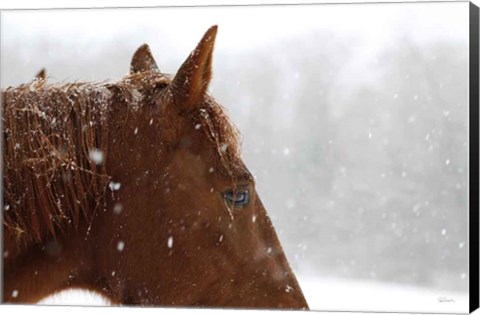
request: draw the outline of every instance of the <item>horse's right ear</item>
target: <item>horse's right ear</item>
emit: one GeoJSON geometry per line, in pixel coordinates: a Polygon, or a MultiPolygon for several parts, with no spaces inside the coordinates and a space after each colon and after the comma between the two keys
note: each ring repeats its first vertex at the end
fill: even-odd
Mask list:
{"type": "Polygon", "coordinates": [[[131,61],[130,70],[130,74],[137,73],[152,70],[159,70],[157,65],[153,57],[149,47],[147,44],[144,44],[138,48],[134,54],[131,61]]]}
{"type": "Polygon", "coordinates": [[[217,26],[215,25],[208,30],[198,44],[196,48],[189,56],[179,69],[172,82],[171,87],[177,111],[182,112],[191,110],[202,102],[206,94],[207,90],[212,74],[212,58],[214,45],[217,32],[217,26]]]}

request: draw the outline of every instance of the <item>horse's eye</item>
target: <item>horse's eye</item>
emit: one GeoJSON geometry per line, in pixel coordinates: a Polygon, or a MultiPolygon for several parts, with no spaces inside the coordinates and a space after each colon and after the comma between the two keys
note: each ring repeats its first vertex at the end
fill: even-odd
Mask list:
{"type": "Polygon", "coordinates": [[[228,204],[232,205],[235,207],[243,207],[247,206],[250,200],[249,194],[249,190],[247,189],[237,189],[236,191],[230,190],[227,191],[223,193],[223,196],[225,200],[228,204]]]}

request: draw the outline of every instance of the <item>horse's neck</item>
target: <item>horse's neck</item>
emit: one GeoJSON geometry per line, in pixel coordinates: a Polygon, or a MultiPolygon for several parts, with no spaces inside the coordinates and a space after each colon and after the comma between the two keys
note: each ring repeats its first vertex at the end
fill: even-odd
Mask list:
{"type": "MultiPolygon", "coordinates": [[[[93,252],[90,245],[94,240],[95,234],[85,238],[94,212],[90,205],[104,195],[108,182],[108,178],[100,167],[95,171],[86,167],[90,164],[87,150],[78,144],[76,150],[71,156],[77,158],[76,165],[83,168],[75,176],[85,170],[86,177],[80,182],[88,184],[84,187],[78,187],[79,182],[70,182],[68,187],[54,187],[59,189],[52,190],[53,199],[58,200],[57,194],[65,194],[72,193],[71,198],[64,198],[66,203],[62,205],[65,223],[59,230],[55,225],[55,237],[45,226],[46,222],[39,220],[38,224],[42,227],[40,238],[34,238],[31,233],[33,228],[30,224],[27,216],[34,210],[36,214],[43,210],[48,214],[49,210],[56,209],[56,204],[50,203],[35,204],[28,208],[15,209],[20,221],[15,221],[16,216],[11,216],[9,222],[4,218],[4,269],[3,298],[4,302],[21,303],[34,303],[46,296],[64,288],[74,286],[92,288],[92,272],[97,272],[93,260],[93,252]],[[71,205],[67,202],[77,200],[84,196],[82,205],[75,204],[71,205]],[[75,208],[84,214],[79,216],[72,212],[75,208]],[[75,217],[80,218],[76,224],[78,228],[73,224],[75,217]],[[89,207],[85,214],[81,207],[89,207]],[[79,165],[80,159],[86,166],[79,165]],[[25,222],[24,226],[16,225],[25,222]]],[[[70,120],[62,121],[65,125],[64,132],[74,143],[78,143],[85,138],[78,136],[85,126],[91,122],[87,119],[81,120],[79,115],[76,122],[70,120]],[[79,134],[68,134],[69,130],[76,130],[79,134]]],[[[92,147],[101,150],[108,139],[106,135],[99,132],[91,134],[88,138],[92,143],[87,143],[88,149],[92,147]]],[[[13,184],[17,190],[25,190],[20,182],[16,182],[14,174],[19,172],[11,169],[7,180],[13,184]]],[[[102,117],[94,111],[91,116],[101,122],[102,117]]],[[[63,181],[61,170],[55,175],[62,179],[56,182],[60,185],[63,181]]],[[[66,173],[76,171],[68,167],[66,173]]],[[[9,212],[13,215],[14,208],[10,208],[9,212]]],[[[3,159],[9,159],[4,154],[3,159]]],[[[10,194],[16,196],[15,191],[10,194]]],[[[7,177],[5,172],[4,183],[7,177]]],[[[97,214],[104,211],[96,211],[97,214]]],[[[28,158],[28,153],[24,155],[28,158]]],[[[96,95],[87,95],[93,97],[96,95]]]]}
{"type": "Polygon", "coordinates": [[[3,301],[9,303],[35,303],[51,294],[70,287],[91,288],[92,270],[95,270],[93,256],[89,250],[88,243],[82,235],[78,233],[69,237],[50,240],[42,244],[29,244],[20,246],[16,245],[15,235],[6,231],[5,235],[4,262],[3,301]]]}

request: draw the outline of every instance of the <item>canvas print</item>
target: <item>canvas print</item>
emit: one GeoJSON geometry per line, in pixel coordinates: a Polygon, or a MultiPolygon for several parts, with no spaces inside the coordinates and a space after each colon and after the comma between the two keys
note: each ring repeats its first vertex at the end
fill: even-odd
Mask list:
{"type": "Polygon", "coordinates": [[[267,309],[465,313],[469,307],[469,2],[433,3],[171,7],[116,9],[11,10],[1,12],[2,156],[3,303],[267,309]]]}

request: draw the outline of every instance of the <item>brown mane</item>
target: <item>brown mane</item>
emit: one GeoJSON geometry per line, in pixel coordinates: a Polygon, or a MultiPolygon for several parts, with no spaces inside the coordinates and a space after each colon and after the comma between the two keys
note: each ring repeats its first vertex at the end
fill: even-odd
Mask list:
{"type": "MultiPolygon", "coordinates": [[[[13,88],[8,88],[2,93],[3,105],[4,227],[14,231],[19,243],[42,242],[46,237],[54,236],[58,233],[67,233],[72,227],[77,228],[81,219],[91,221],[96,210],[105,207],[104,198],[111,180],[104,163],[108,157],[109,123],[108,118],[114,101],[128,107],[128,111],[137,112],[141,106],[148,102],[145,92],[150,87],[168,83],[168,77],[157,72],[132,73],[115,84],[107,83],[77,83],[58,85],[46,84],[45,77],[38,77],[29,83],[13,88]],[[97,152],[102,155],[103,161],[97,165],[90,155],[97,152]]],[[[216,147],[222,162],[227,170],[237,165],[240,155],[238,131],[230,121],[223,108],[210,97],[207,97],[203,107],[194,113],[194,120],[198,122],[216,147]]]]}
{"type": "Polygon", "coordinates": [[[26,243],[33,241],[41,242],[46,235],[54,235],[60,231],[66,231],[69,226],[77,227],[81,217],[88,219],[92,216],[90,209],[95,209],[100,205],[108,183],[108,179],[105,168],[89,159],[89,151],[98,149],[106,153],[108,139],[106,115],[111,98],[111,94],[105,85],[99,84],[76,83],[59,86],[46,86],[45,81],[37,79],[17,88],[9,88],[2,93],[3,103],[4,215],[4,224],[7,229],[14,230],[19,242],[26,243]]]}
{"type": "Polygon", "coordinates": [[[231,176],[232,174],[232,168],[244,166],[238,164],[241,154],[240,135],[238,130],[234,124],[230,120],[223,107],[216,103],[214,99],[210,97],[208,97],[203,108],[202,107],[198,113],[200,117],[202,128],[216,148],[223,166],[231,176]]]}

